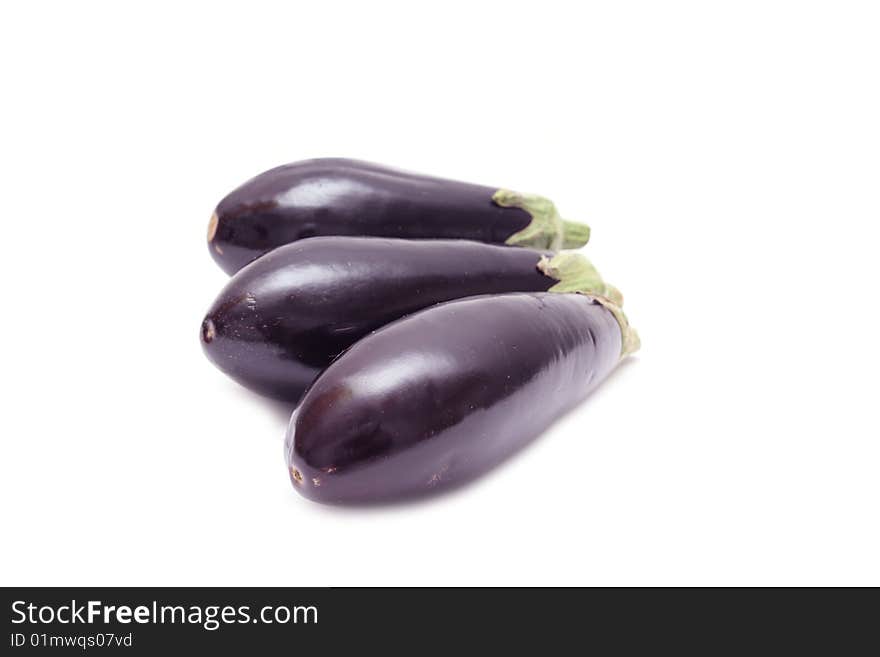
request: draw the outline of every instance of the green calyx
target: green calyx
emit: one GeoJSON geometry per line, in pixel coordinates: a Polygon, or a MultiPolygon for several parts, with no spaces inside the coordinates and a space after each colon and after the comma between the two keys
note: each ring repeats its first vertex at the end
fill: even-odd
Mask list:
{"type": "Polygon", "coordinates": [[[589,259],[579,253],[571,251],[564,251],[551,256],[542,256],[537,265],[539,271],[558,282],[547,291],[552,292],[581,292],[587,294],[607,297],[619,305],[623,303],[622,295],[617,289],[610,285],[605,283],[601,276],[589,259]]]}
{"type": "Polygon", "coordinates": [[[506,241],[506,245],[555,250],[563,248],[577,248],[584,245],[589,241],[590,229],[586,224],[563,220],[552,201],[539,195],[521,193],[500,188],[493,194],[492,201],[502,207],[516,207],[524,210],[532,217],[532,221],[522,230],[510,236],[506,241]]]}
{"type": "Polygon", "coordinates": [[[598,271],[587,258],[579,253],[569,251],[559,253],[551,257],[542,256],[537,267],[543,274],[559,282],[548,289],[548,292],[561,293],[579,293],[590,297],[610,311],[618,322],[621,332],[622,340],[621,359],[640,349],[640,339],[637,332],[632,327],[622,309],[623,295],[617,288],[604,282],[598,271]]]}

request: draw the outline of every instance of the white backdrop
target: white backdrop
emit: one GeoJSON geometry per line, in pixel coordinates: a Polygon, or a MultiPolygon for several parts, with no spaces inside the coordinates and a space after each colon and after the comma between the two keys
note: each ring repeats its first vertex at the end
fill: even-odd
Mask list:
{"type": "Polygon", "coordinates": [[[7,3],[0,10],[0,172],[2,179],[3,376],[0,583],[8,585],[719,584],[880,584],[878,365],[877,257],[880,215],[880,25],[876,4],[839,2],[447,2],[431,5],[410,2],[148,3],[7,3]],[[281,447],[289,408],[263,400],[227,379],[203,358],[197,336],[202,315],[226,278],[208,256],[204,235],[213,206],[232,186],[273,165],[314,156],[348,156],[474,182],[538,192],[553,198],[565,216],[590,222],[594,233],[588,252],[606,277],[625,292],[628,314],[642,335],[643,349],[585,402],[516,458],[467,488],[426,502],[370,510],[323,507],[299,497],[289,484],[281,447]]]}

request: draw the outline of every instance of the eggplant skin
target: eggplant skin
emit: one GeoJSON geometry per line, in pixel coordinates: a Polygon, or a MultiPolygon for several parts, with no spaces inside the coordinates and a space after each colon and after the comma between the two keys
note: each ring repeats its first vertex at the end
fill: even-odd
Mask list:
{"type": "Polygon", "coordinates": [[[288,401],[298,401],[317,375],[339,354],[363,336],[396,319],[439,302],[476,295],[517,291],[546,291],[558,281],[540,272],[536,266],[546,252],[522,248],[512,248],[459,240],[413,240],[347,237],[322,237],[299,241],[279,248],[245,267],[231,278],[212,305],[202,324],[201,341],[206,355],[220,369],[245,386],[261,394],[288,401]]]}
{"type": "Polygon", "coordinates": [[[394,322],[356,343],[323,372],[306,394],[289,427],[286,444],[288,466],[295,489],[306,497],[320,502],[352,504],[382,502],[418,497],[474,479],[534,438],[560,415],[579,401],[612,371],[621,356],[621,329],[612,312],[595,300],[582,294],[514,293],[467,298],[439,304],[394,322]]]}
{"type": "Polygon", "coordinates": [[[219,203],[211,220],[208,236],[210,253],[222,269],[230,274],[275,247],[309,237],[334,235],[415,238],[467,239],[500,244],[527,226],[533,217],[519,207],[501,207],[492,201],[495,188],[420,175],[362,161],[337,158],[323,158],[287,164],[262,173],[234,190],[219,203]]]}

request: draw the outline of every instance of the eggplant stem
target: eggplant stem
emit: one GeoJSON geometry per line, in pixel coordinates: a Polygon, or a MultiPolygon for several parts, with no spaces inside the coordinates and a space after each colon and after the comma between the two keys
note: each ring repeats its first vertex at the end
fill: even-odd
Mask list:
{"type": "Polygon", "coordinates": [[[591,233],[591,228],[586,224],[562,219],[562,249],[572,249],[581,247],[588,243],[591,233]]]}
{"type": "Polygon", "coordinates": [[[621,359],[640,349],[640,338],[636,331],[630,324],[622,309],[624,295],[615,287],[605,282],[595,267],[588,258],[577,252],[563,251],[551,257],[542,256],[536,267],[545,275],[559,282],[549,288],[547,292],[562,293],[578,293],[590,297],[610,311],[614,316],[620,327],[622,340],[621,359]]]}
{"type": "Polygon", "coordinates": [[[526,194],[505,189],[499,189],[493,195],[492,199],[495,204],[504,207],[516,207],[525,211],[533,218],[526,227],[510,236],[504,241],[508,245],[544,249],[577,248],[587,243],[590,235],[590,229],[588,225],[562,220],[553,202],[546,198],[535,194],[526,194]]]}

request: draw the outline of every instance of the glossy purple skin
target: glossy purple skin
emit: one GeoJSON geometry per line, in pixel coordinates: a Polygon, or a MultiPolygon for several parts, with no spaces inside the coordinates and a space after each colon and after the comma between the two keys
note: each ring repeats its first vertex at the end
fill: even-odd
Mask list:
{"type": "Polygon", "coordinates": [[[289,425],[286,447],[291,480],[298,492],[314,500],[329,503],[368,503],[418,497],[477,477],[531,440],[607,376],[621,357],[621,329],[611,312],[592,299],[579,294],[517,293],[457,300],[434,306],[392,323],[358,342],[327,368],[308,391],[289,425]]]}
{"type": "Polygon", "coordinates": [[[321,371],[346,348],[370,332],[405,315],[442,301],[482,294],[518,291],[545,291],[557,282],[536,269],[543,252],[457,240],[412,240],[346,237],[326,237],[304,240],[280,247],[234,274],[211,307],[202,323],[201,338],[204,350],[213,363],[238,382],[264,395],[296,402],[321,371]]]}
{"type": "Polygon", "coordinates": [[[356,160],[329,158],[301,161],[266,171],[240,186],[221,201],[216,209],[217,225],[209,233],[209,251],[223,270],[231,274],[273,248],[308,237],[333,235],[420,238],[466,239],[499,244],[529,224],[531,216],[520,208],[503,208],[492,203],[495,188],[430,177],[356,160]]]}

